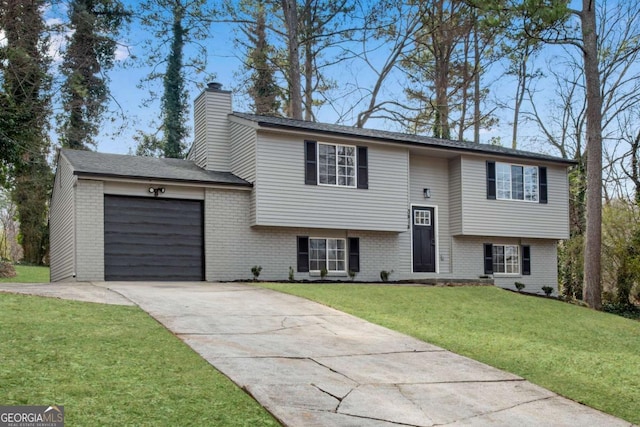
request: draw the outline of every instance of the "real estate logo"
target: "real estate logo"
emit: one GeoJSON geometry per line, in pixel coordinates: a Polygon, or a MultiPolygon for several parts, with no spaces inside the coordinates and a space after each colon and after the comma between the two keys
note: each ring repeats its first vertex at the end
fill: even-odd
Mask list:
{"type": "Polygon", "coordinates": [[[64,406],[0,406],[0,427],[64,427],[64,406]]]}

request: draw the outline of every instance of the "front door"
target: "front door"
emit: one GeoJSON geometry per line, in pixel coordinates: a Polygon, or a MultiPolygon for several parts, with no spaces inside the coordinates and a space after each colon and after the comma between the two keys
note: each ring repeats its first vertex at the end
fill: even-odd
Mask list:
{"type": "Polygon", "coordinates": [[[434,208],[426,207],[412,207],[412,214],[413,254],[413,272],[436,272],[436,251],[435,228],[435,221],[434,208]]]}

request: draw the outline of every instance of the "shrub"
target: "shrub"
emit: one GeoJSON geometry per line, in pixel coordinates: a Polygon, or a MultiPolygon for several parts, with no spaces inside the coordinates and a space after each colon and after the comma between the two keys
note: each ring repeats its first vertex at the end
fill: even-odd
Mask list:
{"type": "Polygon", "coordinates": [[[4,261],[0,261],[0,278],[9,278],[14,277],[17,275],[16,271],[14,267],[10,262],[4,261]]]}
{"type": "Polygon", "coordinates": [[[290,265],[289,267],[289,275],[288,277],[289,281],[295,281],[294,272],[293,268],[290,265]]]}
{"type": "Polygon", "coordinates": [[[387,282],[389,280],[389,276],[393,273],[393,270],[389,271],[383,270],[380,273],[380,277],[383,282],[387,282]]]}
{"type": "Polygon", "coordinates": [[[525,284],[520,282],[515,282],[515,286],[518,291],[519,292],[520,292],[525,288],[525,284]]]}
{"type": "Polygon", "coordinates": [[[553,287],[549,286],[542,286],[542,290],[543,290],[546,296],[550,296],[551,295],[553,291],[553,287]]]}
{"type": "Polygon", "coordinates": [[[604,303],[602,306],[602,311],[621,316],[626,318],[640,320],[640,308],[634,305],[626,303],[613,303],[604,303]]]}
{"type": "Polygon", "coordinates": [[[320,271],[321,280],[324,280],[328,273],[327,269],[326,268],[322,268],[320,271]]]}
{"type": "Polygon", "coordinates": [[[352,270],[349,270],[348,273],[349,278],[350,276],[351,281],[354,281],[355,278],[357,274],[358,273],[352,270]]]}
{"type": "Polygon", "coordinates": [[[256,265],[251,268],[251,271],[253,275],[253,280],[256,281],[258,280],[258,276],[259,277],[263,267],[256,265]]]}

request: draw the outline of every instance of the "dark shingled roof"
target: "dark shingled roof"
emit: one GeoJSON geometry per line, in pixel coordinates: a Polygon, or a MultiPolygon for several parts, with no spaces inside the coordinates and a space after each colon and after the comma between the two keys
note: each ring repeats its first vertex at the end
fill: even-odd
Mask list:
{"type": "Polygon", "coordinates": [[[235,185],[242,186],[251,186],[252,184],[228,172],[207,171],[199,167],[192,161],[179,159],[143,157],[93,152],[80,150],[62,149],[61,153],[71,164],[74,170],[74,175],[85,176],[115,177],[137,179],[149,179],[165,181],[177,181],[202,184],[235,185]]]}
{"type": "Polygon", "coordinates": [[[470,143],[402,133],[372,129],[359,128],[341,125],[312,122],[279,117],[263,116],[245,113],[233,112],[232,116],[255,122],[261,127],[286,129],[317,132],[326,134],[355,137],[402,144],[438,148],[459,151],[473,152],[490,155],[503,155],[520,158],[542,160],[570,165],[576,163],[575,161],[549,155],[513,149],[495,145],[470,143]]]}

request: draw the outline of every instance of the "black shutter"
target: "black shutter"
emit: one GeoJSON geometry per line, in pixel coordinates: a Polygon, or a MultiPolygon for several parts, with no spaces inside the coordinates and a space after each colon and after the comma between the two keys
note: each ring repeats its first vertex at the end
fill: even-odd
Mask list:
{"type": "Polygon", "coordinates": [[[496,167],[495,162],[491,161],[486,161],[487,183],[487,199],[496,200],[496,167]]]}
{"type": "Polygon", "coordinates": [[[539,167],[539,202],[545,204],[547,203],[547,167],[539,167]]]}
{"type": "Polygon", "coordinates": [[[355,272],[360,272],[360,266],[359,257],[360,259],[359,250],[359,238],[349,238],[348,241],[349,246],[348,249],[349,252],[348,267],[349,270],[355,272]]]}
{"type": "Polygon", "coordinates": [[[367,147],[361,146],[357,146],[357,188],[364,189],[368,189],[368,154],[367,147]]]}
{"type": "Polygon", "coordinates": [[[305,184],[310,185],[317,185],[317,158],[316,141],[305,141],[305,184]]]}
{"type": "Polygon", "coordinates": [[[530,246],[526,245],[528,246],[522,246],[522,275],[530,275],[531,273],[531,265],[530,246]]]}
{"type": "Polygon", "coordinates": [[[484,243],[484,274],[493,274],[493,249],[492,244],[488,243],[484,243]]]}
{"type": "Polygon", "coordinates": [[[297,272],[309,272],[309,238],[306,236],[297,236],[297,272]]]}

